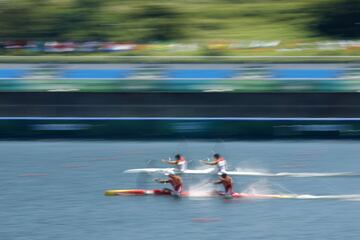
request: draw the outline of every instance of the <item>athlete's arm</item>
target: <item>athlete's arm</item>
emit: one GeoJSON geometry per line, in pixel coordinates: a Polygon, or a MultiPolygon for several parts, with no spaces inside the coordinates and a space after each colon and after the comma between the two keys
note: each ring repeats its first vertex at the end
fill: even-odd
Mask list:
{"type": "Polygon", "coordinates": [[[171,181],[167,180],[159,179],[154,179],[155,182],[162,183],[168,183],[171,181]]]}
{"type": "Polygon", "coordinates": [[[214,184],[222,184],[223,183],[223,179],[218,179],[220,180],[214,181],[214,184]]]}
{"type": "Polygon", "coordinates": [[[214,161],[210,162],[206,161],[200,161],[203,163],[209,165],[215,165],[219,162],[218,161],[214,161]]]}
{"type": "Polygon", "coordinates": [[[175,165],[178,164],[178,161],[176,160],[174,161],[167,161],[168,165],[169,164],[175,165]]]}
{"type": "Polygon", "coordinates": [[[179,162],[177,160],[173,161],[169,160],[160,160],[164,163],[170,164],[175,165],[179,162]]]}

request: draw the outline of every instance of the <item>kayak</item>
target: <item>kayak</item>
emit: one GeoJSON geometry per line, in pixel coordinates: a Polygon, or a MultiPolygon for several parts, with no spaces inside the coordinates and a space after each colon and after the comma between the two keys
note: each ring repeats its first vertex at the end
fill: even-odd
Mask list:
{"type": "MultiPolygon", "coordinates": [[[[294,198],[294,196],[290,195],[267,194],[244,193],[237,193],[235,192],[230,195],[225,195],[225,194],[221,192],[213,191],[214,192],[210,192],[203,194],[199,195],[197,194],[193,194],[189,192],[183,192],[181,193],[181,197],[212,197],[221,196],[229,198],[237,198],[256,199],[260,199],[283,198],[294,198]]],[[[142,189],[128,189],[126,190],[108,190],[103,193],[107,196],[140,196],[151,195],[164,196],[168,196],[172,195],[171,192],[161,189],[146,190],[142,189]]]]}
{"type": "MultiPolygon", "coordinates": [[[[275,173],[252,170],[238,170],[234,171],[226,171],[226,173],[231,176],[245,176],[276,177],[351,177],[360,176],[360,173],[346,172],[326,172],[322,173],[316,172],[281,172],[275,173]]],[[[142,168],[140,169],[131,169],[124,171],[124,173],[133,174],[145,173],[150,174],[164,174],[173,171],[178,175],[186,174],[195,175],[213,175],[217,174],[217,168],[195,169],[186,169],[183,171],[179,171],[173,168],[142,168]]]]}
{"type": "MultiPolygon", "coordinates": [[[[171,195],[171,192],[161,189],[148,190],[138,189],[129,189],[127,190],[107,190],[105,193],[106,196],[134,196],[153,195],[171,195]]],[[[189,193],[187,192],[182,192],[181,196],[189,196],[189,193]]]]}
{"type": "Polygon", "coordinates": [[[130,169],[123,172],[126,173],[142,173],[155,174],[157,173],[162,174],[167,173],[171,171],[173,171],[177,174],[198,174],[202,175],[209,174],[216,174],[216,172],[217,172],[215,168],[199,169],[198,170],[194,169],[186,169],[183,171],[179,171],[174,168],[143,168],[139,169],[130,169]]]}

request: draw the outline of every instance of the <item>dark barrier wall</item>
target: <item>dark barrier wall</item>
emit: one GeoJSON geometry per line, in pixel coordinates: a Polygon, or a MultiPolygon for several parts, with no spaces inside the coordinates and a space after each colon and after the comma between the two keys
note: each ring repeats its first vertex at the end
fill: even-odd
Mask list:
{"type": "Polygon", "coordinates": [[[19,119],[8,119],[0,118],[0,139],[65,138],[71,138],[110,139],[114,138],[119,139],[192,139],[267,139],[278,138],[282,139],[311,138],[360,139],[360,121],[349,119],[304,119],[300,120],[288,119],[264,119],[255,121],[243,119],[239,120],[227,119],[216,120],[190,119],[142,119],[132,120],[115,118],[99,119],[80,118],[78,119],[41,118],[19,119]]]}
{"type": "Polygon", "coordinates": [[[360,117],[360,93],[354,93],[79,93],[51,92],[33,93],[26,92],[22,93],[0,93],[0,117],[7,117],[360,117]]]}

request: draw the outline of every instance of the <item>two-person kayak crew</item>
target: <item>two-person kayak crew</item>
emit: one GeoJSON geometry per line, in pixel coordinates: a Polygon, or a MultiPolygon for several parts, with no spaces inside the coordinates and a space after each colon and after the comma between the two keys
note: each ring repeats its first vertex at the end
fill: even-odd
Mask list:
{"type": "Polygon", "coordinates": [[[230,196],[233,194],[233,182],[232,178],[225,173],[221,173],[218,180],[213,183],[216,184],[222,184],[224,188],[224,192],[217,192],[221,195],[230,196]]]}
{"type": "MultiPolygon", "coordinates": [[[[168,179],[154,179],[154,181],[160,183],[164,183],[162,184],[168,183],[172,185],[173,189],[165,188],[163,190],[172,194],[173,195],[177,196],[181,196],[181,194],[183,190],[183,182],[181,177],[176,175],[175,174],[174,172],[170,172],[165,175],[168,175],[168,179]]],[[[222,184],[224,188],[224,192],[217,192],[218,194],[226,196],[231,196],[233,193],[233,182],[232,178],[225,173],[222,173],[217,181],[214,182],[214,184],[222,184]]]]}
{"type": "Polygon", "coordinates": [[[213,155],[213,157],[212,161],[200,161],[203,163],[207,165],[209,165],[216,166],[217,168],[218,173],[225,173],[226,171],[226,160],[219,154],[217,153],[213,155]]]}
{"type": "Polygon", "coordinates": [[[176,154],[175,156],[175,160],[160,160],[163,162],[168,164],[175,165],[174,171],[178,172],[176,173],[181,173],[185,171],[187,166],[186,165],[186,160],[184,156],[180,154],[176,154]]]}
{"type": "Polygon", "coordinates": [[[183,182],[181,177],[176,175],[175,172],[171,171],[167,173],[164,174],[168,176],[168,179],[154,179],[155,182],[166,184],[164,183],[170,183],[173,188],[174,189],[164,188],[163,190],[172,194],[173,195],[177,196],[181,196],[181,194],[183,190],[183,182]]]}

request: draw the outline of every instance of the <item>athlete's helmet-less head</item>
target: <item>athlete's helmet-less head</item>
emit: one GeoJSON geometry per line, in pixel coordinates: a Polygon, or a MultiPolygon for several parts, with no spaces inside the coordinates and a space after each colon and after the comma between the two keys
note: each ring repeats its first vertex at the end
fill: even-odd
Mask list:
{"type": "Polygon", "coordinates": [[[213,158],[218,159],[222,157],[220,154],[217,153],[213,155],[213,158]]]}

